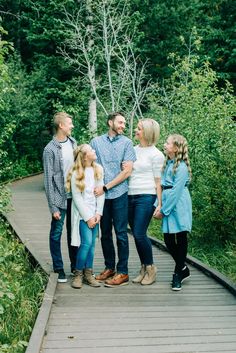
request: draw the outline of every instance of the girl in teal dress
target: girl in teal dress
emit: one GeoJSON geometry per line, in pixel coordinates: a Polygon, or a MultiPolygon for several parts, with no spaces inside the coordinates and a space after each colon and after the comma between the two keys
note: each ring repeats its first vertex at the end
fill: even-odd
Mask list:
{"type": "Polygon", "coordinates": [[[169,136],[164,146],[166,156],[166,160],[164,164],[161,180],[162,190],[162,206],[159,213],[155,217],[162,220],[162,230],[164,234],[164,240],[167,247],[175,262],[175,266],[172,283],[172,290],[181,290],[181,284],[186,278],[190,277],[190,272],[185,263],[187,254],[187,249],[188,245],[187,240],[187,234],[191,231],[192,223],[192,206],[190,194],[188,188],[191,176],[191,171],[188,153],[187,141],[183,136],[175,134],[169,136]]]}

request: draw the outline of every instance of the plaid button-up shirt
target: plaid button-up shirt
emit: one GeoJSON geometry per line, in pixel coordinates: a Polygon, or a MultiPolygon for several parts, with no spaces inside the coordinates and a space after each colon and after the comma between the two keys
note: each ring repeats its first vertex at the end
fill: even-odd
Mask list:
{"type": "MultiPolygon", "coordinates": [[[[44,179],[45,191],[51,213],[55,213],[61,209],[67,209],[67,196],[65,188],[65,184],[63,168],[62,148],[60,143],[54,138],[45,146],[43,154],[44,179]]],[[[76,146],[76,141],[72,137],[68,137],[72,144],[73,150],[76,146]]]]}

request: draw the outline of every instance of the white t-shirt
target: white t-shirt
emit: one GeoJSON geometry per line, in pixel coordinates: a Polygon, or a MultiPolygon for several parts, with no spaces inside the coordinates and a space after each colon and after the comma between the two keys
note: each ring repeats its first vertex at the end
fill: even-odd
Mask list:
{"type": "Polygon", "coordinates": [[[150,146],[146,147],[134,146],[135,151],[137,160],[133,163],[133,170],[131,175],[129,179],[129,188],[128,195],[149,194],[156,194],[156,187],[155,178],[161,178],[161,172],[164,160],[164,156],[162,152],[158,150],[155,146],[150,146]]]}
{"type": "Polygon", "coordinates": [[[92,212],[95,216],[96,206],[96,198],[94,194],[95,182],[94,174],[94,170],[93,167],[86,167],[85,170],[85,184],[84,197],[84,201],[86,205],[92,212]]]}
{"type": "Polygon", "coordinates": [[[65,183],[66,183],[66,179],[69,172],[74,162],[73,151],[73,147],[71,142],[69,138],[66,138],[68,139],[64,142],[60,142],[62,149],[63,166],[63,170],[65,183]]]}

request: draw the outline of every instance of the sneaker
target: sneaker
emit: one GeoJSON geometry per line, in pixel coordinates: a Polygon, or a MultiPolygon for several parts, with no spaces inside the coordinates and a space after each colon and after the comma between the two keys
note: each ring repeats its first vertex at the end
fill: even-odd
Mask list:
{"type": "Polygon", "coordinates": [[[67,281],[67,279],[65,273],[63,269],[58,269],[60,270],[56,270],[53,272],[58,273],[58,277],[57,282],[60,283],[66,283],[67,281]]]}
{"type": "Polygon", "coordinates": [[[189,268],[186,266],[182,269],[181,274],[181,283],[187,279],[191,277],[189,268]]]}
{"type": "Polygon", "coordinates": [[[99,281],[104,281],[108,279],[109,278],[113,277],[115,275],[115,271],[111,269],[104,269],[100,274],[95,277],[96,280],[99,281]]]}
{"type": "Polygon", "coordinates": [[[123,286],[129,284],[129,278],[128,274],[127,274],[117,273],[119,274],[115,274],[111,279],[107,279],[104,284],[105,287],[113,287],[123,286]]]}
{"type": "Polygon", "coordinates": [[[172,290],[176,291],[180,291],[181,289],[181,276],[179,274],[175,273],[173,274],[172,285],[172,290]]]}

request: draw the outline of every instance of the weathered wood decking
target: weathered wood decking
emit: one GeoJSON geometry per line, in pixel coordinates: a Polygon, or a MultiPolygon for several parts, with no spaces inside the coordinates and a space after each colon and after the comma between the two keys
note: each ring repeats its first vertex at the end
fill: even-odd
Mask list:
{"type": "MultiPolygon", "coordinates": [[[[132,284],[119,288],[94,288],[84,285],[80,291],[70,288],[70,281],[66,284],[58,284],[43,342],[41,349],[41,353],[162,353],[188,353],[199,352],[212,353],[218,352],[223,353],[236,352],[236,298],[222,286],[193,267],[190,267],[192,276],[190,280],[183,284],[182,292],[171,292],[170,283],[173,264],[171,257],[167,253],[153,247],[154,256],[158,269],[158,281],[151,286],[144,286],[132,284]]],[[[51,268],[51,261],[48,246],[48,235],[50,223],[50,218],[42,183],[42,174],[16,182],[12,185],[14,210],[8,218],[20,237],[45,270],[49,272],[51,268]]],[[[130,237],[130,250],[129,269],[131,278],[138,273],[139,262],[132,237],[130,237]]],[[[94,268],[96,273],[103,269],[103,260],[100,244],[98,240],[94,268]]],[[[69,275],[69,266],[65,236],[62,240],[65,263],[65,269],[69,275]]]]}

